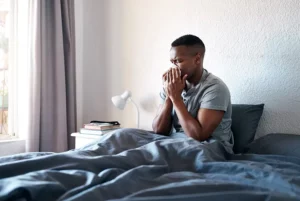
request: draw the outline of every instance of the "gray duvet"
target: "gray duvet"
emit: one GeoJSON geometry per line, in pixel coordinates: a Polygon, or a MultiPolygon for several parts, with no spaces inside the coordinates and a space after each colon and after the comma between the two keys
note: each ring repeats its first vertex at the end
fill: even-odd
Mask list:
{"type": "Polygon", "coordinates": [[[233,155],[226,152],[221,143],[213,140],[202,143],[183,136],[176,136],[166,137],[135,129],[123,129],[105,136],[100,140],[83,148],[61,153],[29,153],[0,158],[0,200],[67,200],[71,201],[80,200],[165,200],[209,200],[213,201],[224,200],[232,201],[239,200],[247,201],[258,200],[300,200],[300,158],[270,155],[233,155]]]}

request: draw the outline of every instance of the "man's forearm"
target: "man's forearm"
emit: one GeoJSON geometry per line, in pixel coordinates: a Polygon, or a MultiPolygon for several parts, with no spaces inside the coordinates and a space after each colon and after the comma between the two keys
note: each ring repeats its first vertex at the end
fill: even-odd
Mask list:
{"type": "Polygon", "coordinates": [[[193,138],[197,140],[205,140],[203,135],[201,135],[202,131],[202,128],[200,124],[195,118],[190,115],[184,103],[181,99],[177,99],[179,100],[173,101],[173,104],[180,123],[186,135],[193,138]]]}
{"type": "Polygon", "coordinates": [[[172,123],[172,116],[171,118],[172,107],[173,105],[171,100],[167,97],[167,98],[159,113],[154,120],[152,126],[155,133],[167,135],[170,131],[172,123]]]}

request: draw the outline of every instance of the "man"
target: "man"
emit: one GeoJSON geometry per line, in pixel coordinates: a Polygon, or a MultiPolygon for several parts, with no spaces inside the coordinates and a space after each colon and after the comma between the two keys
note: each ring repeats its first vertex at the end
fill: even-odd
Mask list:
{"type": "Polygon", "coordinates": [[[233,135],[231,129],[231,116],[232,110],[230,93],[225,83],[219,78],[208,72],[203,66],[203,61],[205,53],[205,46],[201,39],[193,35],[184,35],[174,41],[170,50],[170,62],[176,66],[169,69],[163,76],[163,89],[160,94],[162,101],[152,125],[154,132],[158,134],[168,135],[172,133],[184,132],[182,133],[199,141],[203,141],[211,139],[219,140],[223,144],[227,151],[232,152],[233,142],[234,144],[233,135]]]}

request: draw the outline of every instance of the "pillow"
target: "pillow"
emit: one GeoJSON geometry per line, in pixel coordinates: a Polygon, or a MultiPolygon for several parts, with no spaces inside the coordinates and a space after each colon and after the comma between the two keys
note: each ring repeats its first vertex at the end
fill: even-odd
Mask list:
{"type": "Polygon", "coordinates": [[[262,154],[280,155],[300,157],[300,135],[287,134],[279,133],[271,133],[255,140],[248,146],[246,151],[247,153],[262,154]]]}
{"type": "Polygon", "coordinates": [[[255,136],[256,131],[264,108],[264,104],[253,105],[245,104],[232,104],[232,124],[231,128],[233,133],[234,139],[234,144],[233,151],[236,153],[242,153],[247,145],[252,142],[255,136]]]}

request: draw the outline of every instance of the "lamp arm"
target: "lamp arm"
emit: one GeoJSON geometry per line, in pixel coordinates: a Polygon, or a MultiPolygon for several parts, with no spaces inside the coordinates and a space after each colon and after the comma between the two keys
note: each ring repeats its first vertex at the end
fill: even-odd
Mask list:
{"type": "Polygon", "coordinates": [[[132,102],[136,109],[137,118],[136,123],[138,129],[139,127],[139,110],[137,104],[130,98],[128,99],[132,102]]]}

